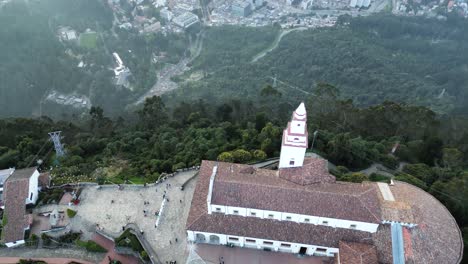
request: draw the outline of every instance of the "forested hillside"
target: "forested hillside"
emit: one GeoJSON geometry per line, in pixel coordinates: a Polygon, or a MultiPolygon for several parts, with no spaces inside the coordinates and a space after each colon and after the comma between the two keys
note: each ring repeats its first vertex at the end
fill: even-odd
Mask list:
{"type": "MultiPolygon", "coordinates": [[[[358,106],[367,106],[377,104],[387,100],[427,106],[440,113],[449,113],[453,111],[467,113],[466,104],[468,96],[468,21],[451,16],[447,21],[417,17],[398,17],[380,14],[375,16],[355,18],[341,17],[338,26],[331,28],[292,32],[283,38],[278,47],[256,62],[251,64],[252,57],[239,56],[238,51],[224,48],[230,45],[236,31],[232,31],[228,39],[207,36],[205,42],[220,42],[211,45],[199,58],[200,64],[204,65],[205,78],[199,81],[186,84],[180,90],[175,92],[174,99],[191,97],[208,98],[218,98],[228,97],[257,99],[261,96],[259,92],[264,84],[274,82],[269,78],[275,76],[286,85],[278,81],[278,88],[284,94],[285,98],[298,100],[306,94],[290,86],[311,92],[318,82],[331,83],[339,88],[343,98],[352,98],[358,106]],[[220,59],[206,60],[217,54],[222,54],[220,59]],[[222,59],[236,57],[235,63],[230,59],[222,59]]],[[[208,29],[215,32],[220,29],[208,29]]]]}
{"type": "Polygon", "coordinates": [[[167,63],[175,63],[182,57],[188,46],[188,37],[184,34],[163,33],[140,34],[137,29],[125,30],[116,27],[112,30],[113,14],[106,1],[98,0],[52,0],[30,1],[16,0],[0,6],[0,58],[2,62],[0,66],[0,117],[13,117],[17,116],[28,117],[44,114],[56,119],[66,119],[74,115],[81,115],[89,110],[85,108],[76,108],[44,99],[50,94],[56,92],[65,97],[72,95],[89,98],[91,105],[98,105],[114,116],[123,113],[126,106],[131,103],[150,88],[156,82],[156,71],[160,69],[167,63]],[[126,88],[116,86],[112,69],[114,65],[113,52],[118,52],[132,74],[129,78],[130,85],[126,88]],[[74,32],[75,39],[68,40],[62,36],[62,30],[74,32]],[[157,56],[157,64],[152,60],[157,56]]]}
{"type": "Polygon", "coordinates": [[[109,13],[101,3],[93,0],[81,1],[59,0],[47,0],[40,3],[32,1],[28,2],[14,1],[0,8],[0,58],[2,62],[0,66],[0,103],[1,107],[0,116],[31,116],[33,109],[37,109],[47,91],[55,90],[65,93],[82,93],[87,94],[92,85],[100,84],[104,90],[109,80],[99,67],[94,68],[94,75],[77,67],[79,60],[75,57],[66,54],[66,47],[59,41],[55,31],[58,25],[85,29],[89,27],[94,28],[98,25],[108,27],[111,20],[109,13]]]}
{"type": "MultiPolygon", "coordinates": [[[[169,109],[158,96],[148,99],[142,109],[126,118],[109,119],[100,108],[92,108],[87,117],[79,122],[55,122],[47,118],[35,119],[10,119],[0,120],[0,168],[15,166],[19,168],[34,165],[39,157],[44,160],[43,168],[53,167],[52,173],[54,184],[81,181],[91,181],[121,183],[129,180],[136,183],[152,182],[158,179],[162,173],[200,164],[202,159],[230,161],[244,163],[262,160],[279,155],[282,130],[297,104],[283,102],[282,95],[275,89],[267,86],[262,89],[264,99],[255,103],[244,100],[230,100],[217,104],[205,101],[189,101],[169,109]],[[47,132],[61,129],[67,154],[64,158],[55,159],[52,143],[47,141],[47,132]]],[[[358,108],[349,100],[341,100],[335,87],[325,84],[320,84],[314,88],[315,93],[305,99],[308,112],[310,143],[315,130],[319,132],[313,150],[322,155],[339,167],[331,171],[339,180],[357,182],[365,180],[378,181],[389,181],[386,176],[375,174],[369,176],[356,172],[378,162],[395,171],[395,179],[408,182],[431,193],[445,204],[456,218],[462,228],[468,225],[468,212],[465,205],[468,201],[467,185],[468,181],[468,123],[467,119],[441,118],[428,108],[389,102],[365,108],[358,108]],[[389,153],[397,141],[400,145],[394,155],[389,153]],[[400,171],[398,167],[402,161],[404,165],[400,171]]]]}

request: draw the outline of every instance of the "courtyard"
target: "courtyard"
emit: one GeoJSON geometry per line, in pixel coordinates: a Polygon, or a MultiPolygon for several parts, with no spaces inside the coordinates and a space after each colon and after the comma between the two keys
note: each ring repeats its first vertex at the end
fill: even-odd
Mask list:
{"type": "MultiPolygon", "coordinates": [[[[83,187],[78,205],[71,205],[70,208],[77,211],[77,215],[70,219],[66,231],[82,232],[81,240],[93,240],[96,230],[109,236],[118,237],[122,232],[124,227],[128,226],[138,230],[143,246],[149,246],[153,252],[147,251],[148,255],[153,258],[155,262],[177,261],[177,263],[185,263],[188,253],[186,239],[185,225],[195,185],[196,179],[189,181],[182,191],[180,187],[198,171],[194,170],[179,173],[158,184],[142,185],[105,185],[101,186],[91,185],[83,187]],[[164,199],[164,207],[161,211],[164,199]]],[[[50,205],[43,208],[45,210],[51,210],[50,205]]]]}

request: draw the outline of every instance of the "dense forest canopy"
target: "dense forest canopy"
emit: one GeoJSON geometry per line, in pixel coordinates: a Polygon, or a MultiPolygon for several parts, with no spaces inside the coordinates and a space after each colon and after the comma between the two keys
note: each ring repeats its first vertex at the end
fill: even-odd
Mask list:
{"type": "Polygon", "coordinates": [[[73,115],[81,115],[89,109],[60,105],[45,99],[50,93],[57,92],[65,96],[73,95],[84,96],[90,99],[92,104],[101,106],[109,114],[116,116],[123,113],[127,105],[132,103],[155,83],[157,71],[164,67],[165,63],[177,63],[187,49],[189,36],[182,34],[165,34],[160,33],[140,34],[137,29],[125,30],[117,28],[112,31],[113,14],[106,1],[90,0],[77,1],[71,0],[57,0],[25,1],[20,0],[7,3],[0,8],[0,58],[2,62],[0,66],[0,103],[2,107],[0,117],[13,117],[18,116],[27,117],[45,114],[57,119],[66,119],[73,115]],[[114,65],[113,52],[117,52],[131,72],[129,89],[116,86],[112,69],[114,65]],[[73,40],[63,40],[60,30],[73,30],[77,38],[73,40]],[[153,58],[164,53],[164,58],[159,58],[157,63],[152,62],[153,58]],[[82,62],[85,66],[77,67],[82,62]]]}
{"type": "MultiPolygon", "coordinates": [[[[279,88],[285,99],[298,101],[306,94],[294,88],[312,92],[316,83],[325,82],[333,84],[340,89],[343,98],[352,98],[357,105],[366,106],[378,104],[387,100],[427,106],[439,113],[468,113],[466,108],[468,97],[468,47],[466,43],[468,39],[468,22],[462,18],[451,17],[446,21],[417,17],[400,17],[380,14],[374,16],[353,18],[349,17],[340,17],[338,25],[332,28],[326,28],[292,32],[285,36],[277,47],[256,62],[250,62],[254,56],[241,56],[238,50],[227,48],[236,34],[242,35],[243,29],[231,30],[228,39],[220,38],[223,28],[209,28],[205,42],[222,42],[215,45],[210,43],[210,49],[205,50],[194,65],[205,65],[194,69],[204,71],[205,78],[199,81],[186,83],[173,96],[174,100],[191,97],[221,99],[225,97],[246,98],[257,100],[260,96],[260,89],[267,83],[273,83],[271,77],[277,76],[279,88]],[[207,60],[216,55],[219,59],[207,60]],[[235,64],[232,57],[236,58],[235,64]]],[[[268,34],[264,32],[258,32],[256,38],[267,38],[268,34]]]]}
{"type": "Polygon", "coordinates": [[[56,37],[56,25],[69,25],[75,28],[94,28],[98,25],[108,26],[112,15],[100,2],[92,0],[83,1],[61,0],[45,0],[40,3],[32,1],[26,2],[14,1],[0,8],[0,58],[2,62],[0,66],[0,104],[2,108],[0,116],[31,116],[33,109],[37,109],[41,101],[48,91],[56,90],[65,93],[88,93],[90,87],[97,83],[108,83],[107,75],[93,75],[76,67],[79,61],[75,57],[65,54],[66,49],[56,37]]]}
{"type": "MultiPolygon", "coordinates": [[[[280,103],[298,102],[313,91],[315,84],[322,82],[331,83],[340,89],[342,98],[352,98],[356,106],[368,106],[390,101],[427,106],[438,113],[454,115],[467,115],[468,71],[468,21],[450,15],[446,21],[419,17],[400,17],[381,14],[373,16],[353,18],[342,16],[335,27],[290,32],[269,52],[282,30],[275,26],[256,28],[229,26],[204,28],[201,54],[190,64],[191,70],[173,79],[179,82],[179,89],[164,97],[165,103],[171,107],[182,101],[200,98],[222,102],[224,97],[253,100],[262,100],[262,88],[277,78],[277,91],[282,94],[280,103]],[[263,52],[265,56],[252,62],[253,57],[263,52]],[[194,74],[201,78],[188,78],[194,74]]],[[[45,0],[41,1],[18,1],[7,4],[0,9],[0,23],[5,26],[0,29],[0,57],[4,63],[0,67],[0,91],[1,117],[38,115],[42,112],[55,118],[68,118],[73,114],[83,115],[87,109],[72,109],[44,101],[44,97],[52,91],[68,94],[75,93],[89,97],[93,105],[100,106],[111,116],[123,115],[126,107],[134,102],[156,82],[156,73],[170,63],[176,63],[185,56],[190,56],[190,46],[195,40],[194,34],[139,34],[138,30],[111,29],[113,17],[111,9],[102,1],[45,0]],[[98,33],[94,48],[78,43],[59,41],[57,30],[65,25],[81,33],[89,29],[98,33]],[[112,52],[118,52],[131,71],[131,89],[119,88],[113,84],[113,74],[110,70],[113,64],[112,52]],[[76,67],[81,61],[89,65],[84,68],[76,67]]]]}

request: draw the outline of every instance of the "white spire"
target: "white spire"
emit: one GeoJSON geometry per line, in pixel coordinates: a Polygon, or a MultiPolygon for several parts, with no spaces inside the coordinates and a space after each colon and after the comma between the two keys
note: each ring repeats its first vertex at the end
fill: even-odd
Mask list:
{"type": "Polygon", "coordinates": [[[287,128],[283,132],[282,144],[281,151],[279,168],[298,167],[302,166],[304,160],[305,152],[308,146],[307,118],[306,109],[303,101],[299,106],[293,113],[291,122],[288,122],[287,128]]]}
{"type": "Polygon", "coordinates": [[[296,119],[301,120],[306,119],[307,115],[306,116],[306,111],[305,106],[303,102],[301,102],[301,103],[298,107],[294,112],[293,115],[293,119],[296,119]]]}

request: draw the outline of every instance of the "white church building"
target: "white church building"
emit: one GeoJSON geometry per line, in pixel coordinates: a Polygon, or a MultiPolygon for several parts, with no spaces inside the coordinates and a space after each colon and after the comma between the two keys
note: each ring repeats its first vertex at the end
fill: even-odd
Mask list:
{"type": "MultiPolygon", "coordinates": [[[[339,182],[328,172],[328,161],[317,156],[309,157],[305,155],[308,145],[307,117],[306,107],[302,102],[293,113],[291,119],[283,133],[279,166],[279,170],[260,169],[247,165],[213,161],[203,161],[201,166],[195,191],[186,225],[188,243],[205,243],[309,255],[335,257],[336,263],[392,263],[392,244],[399,254],[404,254],[403,241],[393,243],[390,227],[392,223],[403,227],[400,232],[402,238],[405,231],[417,226],[415,214],[422,212],[419,208],[413,212],[410,205],[413,201],[399,193],[402,189],[409,188],[407,184],[399,183],[393,186],[383,183],[364,182],[360,183],[339,182]],[[352,262],[354,256],[362,262],[352,262]],[[365,258],[362,252],[365,248],[365,258]]],[[[421,263],[438,263],[425,260],[421,263]]],[[[431,196],[420,189],[423,195],[431,196]]]]}

